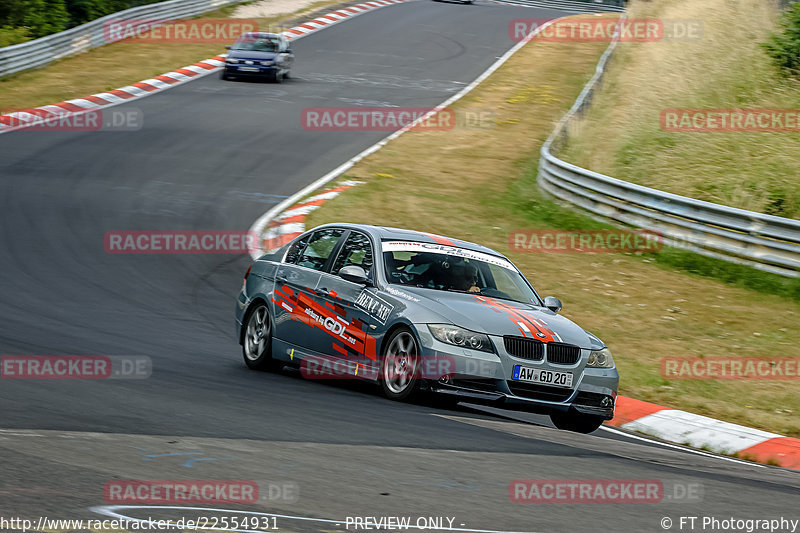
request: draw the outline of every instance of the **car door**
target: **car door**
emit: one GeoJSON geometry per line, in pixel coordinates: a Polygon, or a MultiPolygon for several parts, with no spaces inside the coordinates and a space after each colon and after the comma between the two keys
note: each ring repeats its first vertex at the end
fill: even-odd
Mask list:
{"type": "Polygon", "coordinates": [[[323,345],[323,341],[327,336],[319,320],[319,311],[314,292],[321,276],[326,267],[344,232],[342,228],[325,228],[310,233],[295,241],[289,249],[284,260],[277,268],[273,294],[274,314],[274,336],[293,345],[316,351],[316,347],[323,345]]]}
{"type": "Polygon", "coordinates": [[[349,360],[352,368],[358,362],[365,378],[377,370],[376,338],[372,334],[379,324],[384,324],[391,311],[391,305],[376,294],[375,288],[343,279],[337,274],[341,268],[352,265],[361,266],[369,275],[374,267],[374,245],[365,233],[352,230],[345,237],[329,269],[320,276],[315,292],[315,299],[323,306],[330,317],[327,344],[324,348],[332,355],[349,360]]]}

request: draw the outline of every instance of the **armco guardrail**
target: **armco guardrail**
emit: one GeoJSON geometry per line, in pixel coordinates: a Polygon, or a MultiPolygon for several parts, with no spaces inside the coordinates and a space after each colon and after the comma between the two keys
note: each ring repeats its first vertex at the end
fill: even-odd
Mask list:
{"type": "Polygon", "coordinates": [[[585,209],[595,216],[614,222],[661,232],[667,244],[691,250],[701,254],[755,267],[762,270],[792,277],[800,277],[800,220],[783,218],[693,199],[634,184],[582,168],[559,159],[552,153],[568,142],[570,129],[589,106],[595,91],[602,79],[606,65],[616,46],[616,42],[612,42],[598,63],[595,74],[571,108],[542,147],[538,175],[539,187],[555,197],[585,209]]]}
{"type": "Polygon", "coordinates": [[[169,1],[146,5],[111,14],[82,25],[58,33],[20,44],[0,48],[0,77],[26,70],[42,67],[56,60],[101,46],[108,43],[104,35],[104,29],[109,22],[119,22],[165,21],[191,17],[227,5],[244,1],[245,0],[169,0],[169,1]]]}
{"type": "Polygon", "coordinates": [[[596,2],[573,0],[498,0],[504,3],[529,7],[544,8],[568,12],[579,13],[618,12],[623,12],[625,8],[622,0],[604,0],[604,2],[596,2]]]}

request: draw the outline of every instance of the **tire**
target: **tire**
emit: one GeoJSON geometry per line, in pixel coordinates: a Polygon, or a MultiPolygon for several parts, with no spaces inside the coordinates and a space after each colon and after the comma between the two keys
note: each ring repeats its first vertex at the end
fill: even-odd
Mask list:
{"type": "Polygon", "coordinates": [[[273,75],[272,74],[271,81],[274,83],[280,84],[283,80],[283,75],[277,69],[273,75]]]}
{"type": "Polygon", "coordinates": [[[229,77],[224,67],[221,72],[220,77],[223,80],[229,80],[229,77]]]}
{"type": "Polygon", "coordinates": [[[412,332],[406,328],[395,330],[386,344],[385,354],[382,358],[379,382],[384,394],[388,399],[396,401],[410,401],[419,396],[421,380],[419,376],[419,368],[420,358],[419,345],[412,332]]]}
{"type": "Polygon", "coordinates": [[[604,420],[602,417],[578,413],[570,411],[568,412],[554,412],[550,414],[551,421],[558,429],[571,431],[586,434],[591,433],[598,429],[602,424],[604,420]]]}
{"type": "Polygon", "coordinates": [[[280,369],[284,364],[272,358],[272,323],[267,305],[263,302],[259,302],[249,310],[244,323],[242,348],[245,363],[251,370],[258,370],[275,371],[280,369]]]}
{"type": "Polygon", "coordinates": [[[291,75],[289,70],[287,70],[283,75],[284,80],[286,80],[290,79],[291,75]]]}

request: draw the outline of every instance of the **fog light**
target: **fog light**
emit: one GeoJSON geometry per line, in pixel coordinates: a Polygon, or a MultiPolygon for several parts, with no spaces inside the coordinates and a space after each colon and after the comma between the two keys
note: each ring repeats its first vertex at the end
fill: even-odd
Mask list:
{"type": "Polygon", "coordinates": [[[451,382],[451,376],[449,375],[443,375],[439,380],[440,383],[445,384],[450,384],[451,382]]]}
{"type": "Polygon", "coordinates": [[[605,396],[601,401],[601,407],[612,407],[614,402],[613,403],[613,399],[609,396],[605,396]]]}

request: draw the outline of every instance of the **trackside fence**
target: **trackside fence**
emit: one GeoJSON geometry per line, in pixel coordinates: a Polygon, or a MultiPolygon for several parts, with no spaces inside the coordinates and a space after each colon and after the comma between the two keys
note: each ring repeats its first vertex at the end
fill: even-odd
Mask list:
{"type": "Polygon", "coordinates": [[[592,216],[615,223],[660,232],[666,244],[690,250],[700,254],[754,267],[761,270],[791,277],[800,277],[800,220],[779,217],[698,200],[634,184],[573,165],[557,157],[555,153],[566,146],[579,120],[589,107],[596,91],[602,82],[606,67],[617,45],[615,41],[610,44],[597,65],[595,74],[585,87],[572,107],[558,124],[541,149],[537,181],[540,188],[554,197],[588,211],[592,216]]]}
{"type": "Polygon", "coordinates": [[[187,18],[217,9],[223,6],[241,2],[244,0],[171,0],[137,7],[111,14],[76,27],[34,40],[6,47],[0,48],[0,77],[31,69],[40,68],[54,61],[90,50],[108,43],[105,30],[109,23],[129,21],[132,25],[143,24],[149,21],[167,21],[187,18]]]}

